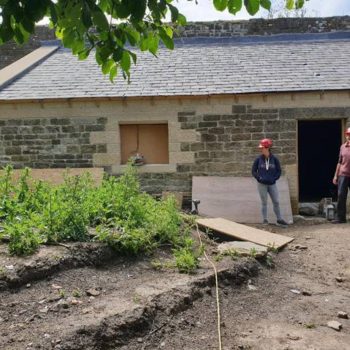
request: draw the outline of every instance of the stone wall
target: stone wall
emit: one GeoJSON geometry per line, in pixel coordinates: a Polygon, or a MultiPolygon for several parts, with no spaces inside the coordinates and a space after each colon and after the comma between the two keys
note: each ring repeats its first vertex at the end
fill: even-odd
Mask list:
{"type": "Polygon", "coordinates": [[[93,167],[93,154],[106,153],[107,148],[106,144],[93,144],[89,141],[91,132],[101,131],[105,131],[106,118],[54,118],[50,119],[42,118],[36,119],[22,119],[0,120],[0,167],[11,164],[16,168],[28,167],[37,168],[76,168],[93,167]]]}
{"type": "Polygon", "coordinates": [[[296,18],[257,19],[233,21],[199,22],[188,23],[185,27],[179,29],[179,37],[226,37],[250,35],[265,35],[289,33],[318,33],[340,31],[346,31],[350,30],[350,16],[338,17],[318,18],[314,17],[296,18]]]}
{"type": "Polygon", "coordinates": [[[0,142],[1,166],[13,162],[16,167],[28,166],[33,167],[102,167],[111,174],[120,175],[126,167],[121,164],[120,132],[119,127],[121,123],[167,123],[169,132],[169,164],[147,164],[138,168],[143,189],[151,193],[158,194],[164,191],[182,191],[188,198],[191,193],[193,175],[250,176],[251,165],[257,154],[257,144],[262,137],[271,137],[274,141],[274,151],[281,160],[284,174],[288,177],[293,207],[296,211],[298,200],[297,125],[297,120],[341,119],[350,126],[350,96],[348,91],[338,92],[287,93],[263,95],[259,94],[232,96],[174,98],[136,99],[108,101],[78,101],[30,103],[0,103],[0,142]]]}
{"type": "Polygon", "coordinates": [[[55,36],[54,31],[44,26],[37,26],[36,29],[36,33],[30,38],[29,42],[23,45],[19,45],[12,41],[4,44],[0,46],[0,69],[1,69],[10,64],[23,57],[36,49],[41,46],[41,41],[54,40],[55,36]]]}

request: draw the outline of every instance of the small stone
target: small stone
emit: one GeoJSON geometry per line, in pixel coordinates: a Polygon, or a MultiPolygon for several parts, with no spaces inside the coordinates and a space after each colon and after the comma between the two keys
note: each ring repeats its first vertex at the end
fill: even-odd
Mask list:
{"type": "Polygon", "coordinates": [[[312,296],[312,293],[308,291],[304,291],[306,290],[302,291],[302,295],[307,296],[312,296]]]}
{"type": "Polygon", "coordinates": [[[39,304],[43,304],[47,301],[44,299],[38,302],[39,304]]]}
{"type": "Polygon", "coordinates": [[[0,317],[0,323],[4,322],[4,319],[0,317]]]}
{"type": "Polygon", "coordinates": [[[56,305],[56,307],[64,309],[68,309],[69,308],[69,304],[66,300],[62,299],[58,301],[56,305]]]}
{"type": "Polygon", "coordinates": [[[143,339],[141,338],[137,338],[137,342],[140,343],[144,342],[143,341],[143,339]]]}
{"type": "Polygon", "coordinates": [[[349,318],[347,313],[342,311],[339,311],[337,315],[339,317],[337,318],[347,319],[349,318]]]}
{"type": "Polygon", "coordinates": [[[9,270],[13,270],[14,269],[14,265],[6,265],[5,267],[9,270]]]}
{"type": "Polygon", "coordinates": [[[82,304],[82,301],[81,300],[73,299],[71,301],[72,306],[73,305],[78,305],[82,304]]]}
{"type": "Polygon", "coordinates": [[[165,347],[166,343],[164,342],[163,341],[160,345],[160,347],[165,347]]]}
{"type": "Polygon", "coordinates": [[[258,289],[257,287],[251,284],[249,284],[247,285],[248,289],[249,290],[254,291],[258,289]]]}
{"type": "Polygon", "coordinates": [[[301,293],[301,291],[296,289],[291,289],[290,292],[292,292],[294,294],[300,295],[301,293]]]}
{"type": "Polygon", "coordinates": [[[82,310],[83,315],[84,314],[87,314],[93,311],[93,308],[91,307],[87,308],[86,308],[82,310]]]}
{"type": "Polygon", "coordinates": [[[46,314],[49,310],[49,308],[47,307],[43,307],[45,308],[39,309],[40,314],[41,313],[42,313],[46,314]]]}
{"type": "Polygon", "coordinates": [[[336,321],[329,321],[327,324],[328,327],[333,329],[337,331],[340,331],[342,328],[342,324],[336,321]]]}
{"type": "Polygon", "coordinates": [[[95,289],[88,289],[87,291],[86,289],[86,294],[89,296],[93,296],[95,297],[100,295],[101,293],[101,292],[95,289]]]}
{"type": "Polygon", "coordinates": [[[287,334],[287,338],[290,340],[297,341],[303,338],[299,337],[301,336],[287,334]]]}
{"type": "Polygon", "coordinates": [[[307,240],[309,240],[313,237],[309,236],[306,236],[305,239],[307,240]]]}
{"type": "Polygon", "coordinates": [[[335,278],[337,282],[341,283],[344,282],[344,278],[340,276],[338,276],[335,278]]]}
{"type": "Polygon", "coordinates": [[[308,247],[303,245],[295,245],[295,249],[304,250],[308,249],[308,247]]]}
{"type": "Polygon", "coordinates": [[[27,347],[32,347],[33,345],[32,341],[31,343],[29,343],[28,342],[27,347]]]}
{"type": "Polygon", "coordinates": [[[62,286],[54,284],[52,284],[52,288],[57,290],[62,289],[62,286]]]}
{"type": "Polygon", "coordinates": [[[47,339],[51,338],[50,334],[45,333],[44,336],[45,339],[47,339]]]}
{"type": "Polygon", "coordinates": [[[26,285],[26,288],[30,288],[31,286],[30,282],[29,284],[28,282],[26,285]]]}

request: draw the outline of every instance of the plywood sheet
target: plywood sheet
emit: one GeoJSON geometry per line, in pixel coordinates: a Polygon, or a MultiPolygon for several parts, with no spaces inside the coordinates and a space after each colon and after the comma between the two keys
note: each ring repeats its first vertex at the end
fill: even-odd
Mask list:
{"type": "MultiPolygon", "coordinates": [[[[35,180],[40,180],[48,182],[55,185],[63,183],[64,181],[65,174],[68,174],[68,176],[72,176],[81,175],[85,173],[89,173],[92,177],[96,184],[100,184],[103,178],[104,172],[103,168],[55,168],[55,169],[52,168],[48,169],[30,169],[30,177],[35,180]]],[[[19,179],[23,170],[13,170],[13,180],[16,181],[19,179]]],[[[0,174],[3,175],[3,169],[0,174]]]]}
{"type": "MultiPolygon", "coordinates": [[[[262,221],[260,196],[259,198],[256,179],[248,177],[229,177],[208,176],[204,177],[193,177],[192,199],[199,199],[201,202],[199,206],[199,212],[201,216],[216,217],[221,217],[241,223],[261,223],[262,221]]],[[[282,216],[287,222],[292,223],[293,220],[288,183],[286,178],[282,177],[277,183],[279,193],[280,205],[282,216]]],[[[269,197],[268,202],[268,218],[270,223],[276,223],[276,218],[272,209],[272,203],[269,197]]]]}
{"type": "Polygon", "coordinates": [[[150,164],[169,164],[168,128],[168,124],[124,124],[120,126],[121,148],[121,156],[122,164],[126,164],[130,157],[134,156],[137,153],[141,153],[144,157],[145,163],[150,164]]]}
{"type": "Polygon", "coordinates": [[[252,242],[261,245],[278,249],[282,247],[290,242],[294,240],[294,238],[272,233],[244,225],[228,220],[221,218],[212,218],[210,219],[197,219],[197,223],[200,225],[229,236],[240,240],[252,242]]]}

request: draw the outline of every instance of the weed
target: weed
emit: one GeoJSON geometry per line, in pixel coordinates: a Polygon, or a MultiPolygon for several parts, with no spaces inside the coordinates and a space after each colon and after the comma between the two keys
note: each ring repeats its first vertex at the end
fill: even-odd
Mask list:
{"type": "Polygon", "coordinates": [[[232,260],[236,260],[240,255],[240,253],[235,249],[228,249],[223,252],[217,255],[215,258],[216,261],[221,261],[225,256],[231,257],[232,260]]]}
{"type": "Polygon", "coordinates": [[[79,290],[73,290],[72,295],[72,296],[76,298],[80,298],[82,295],[81,291],[79,290]]]}
{"type": "Polygon", "coordinates": [[[304,327],[308,329],[315,329],[316,327],[316,325],[312,323],[308,324],[305,324],[304,327]]]}
{"type": "Polygon", "coordinates": [[[266,259],[266,264],[268,268],[274,268],[275,266],[275,264],[273,258],[270,254],[267,254],[266,259]]]}
{"type": "Polygon", "coordinates": [[[61,289],[57,292],[59,293],[59,297],[62,299],[66,297],[65,296],[66,294],[64,289],[61,289]]]}
{"type": "Polygon", "coordinates": [[[275,243],[270,243],[267,245],[268,251],[270,251],[276,254],[278,253],[278,249],[275,245],[275,243]]]}
{"type": "Polygon", "coordinates": [[[142,302],[142,297],[139,295],[135,293],[133,296],[133,302],[136,304],[141,304],[142,302]]]}
{"type": "Polygon", "coordinates": [[[254,247],[250,249],[250,255],[252,258],[256,258],[258,251],[257,253],[256,247],[255,249],[254,247]]]}

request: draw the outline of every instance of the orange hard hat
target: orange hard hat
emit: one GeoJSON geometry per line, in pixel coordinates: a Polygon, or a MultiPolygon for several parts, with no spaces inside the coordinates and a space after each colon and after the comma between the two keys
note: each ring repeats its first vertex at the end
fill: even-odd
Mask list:
{"type": "Polygon", "coordinates": [[[345,135],[350,136],[350,127],[348,127],[345,132],[345,135]]]}
{"type": "Polygon", "coordinates": [[[271,148],[273,143],[271,139],[265,138],[266,139],[262,139],[259,144],[259,148],[271,148]]]}

